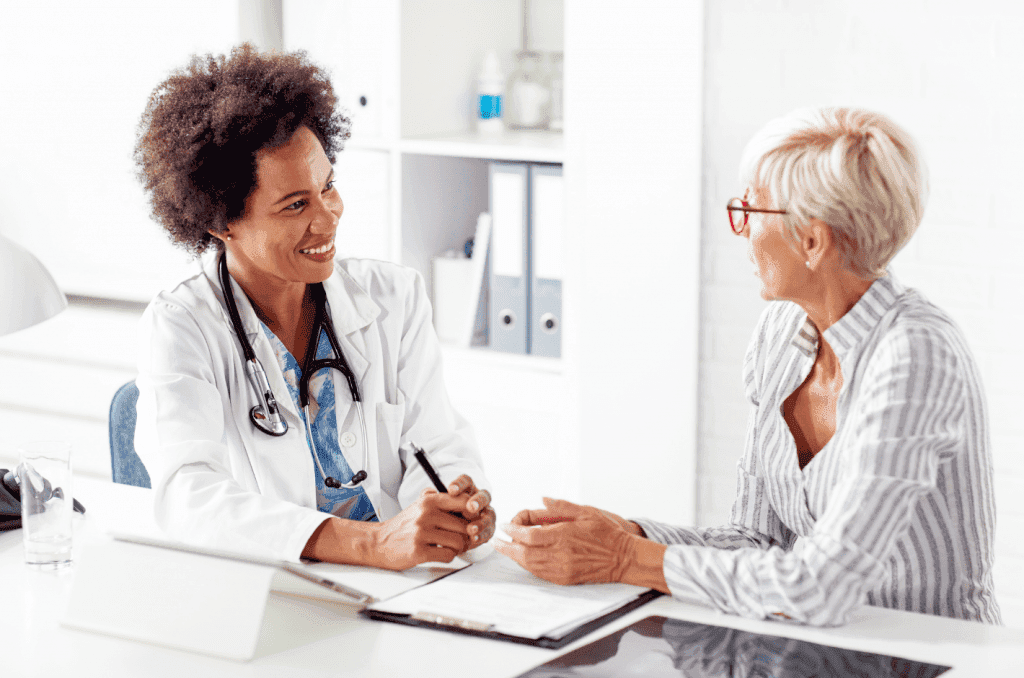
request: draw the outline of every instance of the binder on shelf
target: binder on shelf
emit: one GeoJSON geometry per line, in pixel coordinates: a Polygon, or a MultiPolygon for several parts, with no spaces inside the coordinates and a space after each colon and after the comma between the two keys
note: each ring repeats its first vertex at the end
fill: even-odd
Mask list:
{"type": "Polygon", "coordinates": [[[562,318],[562,285],[564,261],[564,220],[562,167],[557,165],[531,165],[529,166],[530,180],[529,192],[530,202],[529,237],[531,252],[529,268],[531,272],[530,297],[530,331],[529,352],[536,355],[557,358],[561,356],[562,318]]]}
{"type": "Polygon", "coordinates": [[[528,313],[530,276],[529,272],[528,183],[527,165],[519,163],[491,162],[489,169],[489,202],[492,219],[490,275],[490,345],[493,350],[524,354],[529,352],[529,318],[528,313]]]}

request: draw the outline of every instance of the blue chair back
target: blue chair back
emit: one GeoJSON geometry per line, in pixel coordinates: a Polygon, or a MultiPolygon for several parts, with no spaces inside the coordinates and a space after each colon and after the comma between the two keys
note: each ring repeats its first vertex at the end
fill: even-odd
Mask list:
{"type": "Polygon", "coordinates": [[[150,477],[143,463],[134,449],[134,438],[137,416],[136,408],[139,392],[134,380],[119,387],[112,400],[109,415],[109,436],[111,455],[111,465],[113,482],[147,488],[151,487],[150,477]]]}

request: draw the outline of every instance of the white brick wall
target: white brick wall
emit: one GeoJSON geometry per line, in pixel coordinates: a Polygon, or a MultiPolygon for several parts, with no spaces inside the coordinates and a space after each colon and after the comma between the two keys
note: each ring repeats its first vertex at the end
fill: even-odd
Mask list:
{"type": "Polygon", "coordinates": [[[988,395],[995,464],[998,513],[996,585],[1006,624],[1024,628],[1024,535],[1024,297],[1024,200],[1024,40],[1024,4],[1013,0],[858,0],[713,0],[706,2],[704,213],[703,223],[699,522],[708,526],[726,520],[735,489],[734,465],[741,451],[747,411],[739,380],[744,348],[762,306],[743,242],[729,231],[724,210],[725,201],[740,191],[736,170],[744,143],[764,122],[801,105],[852,105],[884,111],[908,129],[922,146],[931,174],[931,196],[922,228],[894,263],[894,273],[951,313],[963,327],[983,373],[988,395]]]}

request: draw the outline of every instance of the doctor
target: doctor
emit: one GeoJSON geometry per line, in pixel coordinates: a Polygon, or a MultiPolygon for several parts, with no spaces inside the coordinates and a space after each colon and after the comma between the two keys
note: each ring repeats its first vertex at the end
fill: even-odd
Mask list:
{"type": "Polygon", "coordinates": [[[494,515],[472,432],[448,401],[425,285],[417,271],[381,261],[335,259],[343,186],[336,185],[332,164],[348,134],[349,120],[335,110],[336,98],[327,77],[302,54],[262,54],[245,44],[225,56],[196,57],[155,89],[140,125],[135,158],[155,216],[177,244],[197,255],[210,250],[203,272],[156,296],[143,315],[140,331],[136,448],[152,478],[157,522],[172,536],[202,545],[292,560],[302,557],[402,570],[425,561],[447,561],[491,539],[494,515]],[[412,455],[412,444],[424,448],[450,493],[438,494],[412,455]]]}

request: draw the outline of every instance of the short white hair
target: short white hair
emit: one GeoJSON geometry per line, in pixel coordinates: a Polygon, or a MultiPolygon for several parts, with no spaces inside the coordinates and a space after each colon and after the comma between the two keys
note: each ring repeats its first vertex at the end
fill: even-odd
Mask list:
{"type": "Polygon", "coordinates": [[[815,217],[828,225],[849,270],[862,277],[872,279],[884,276],[888,263],[913,235],[922,219],[928,193],[926,168],[910,135],[885,115],[869,111],[843,108],[800,109],[768,123],[749,142],[741,159],[740,180],[750,188],[767,188],[777,208],[788,212],[783,221],[795,239],[800,237],[799,227],[815,217]]]}

